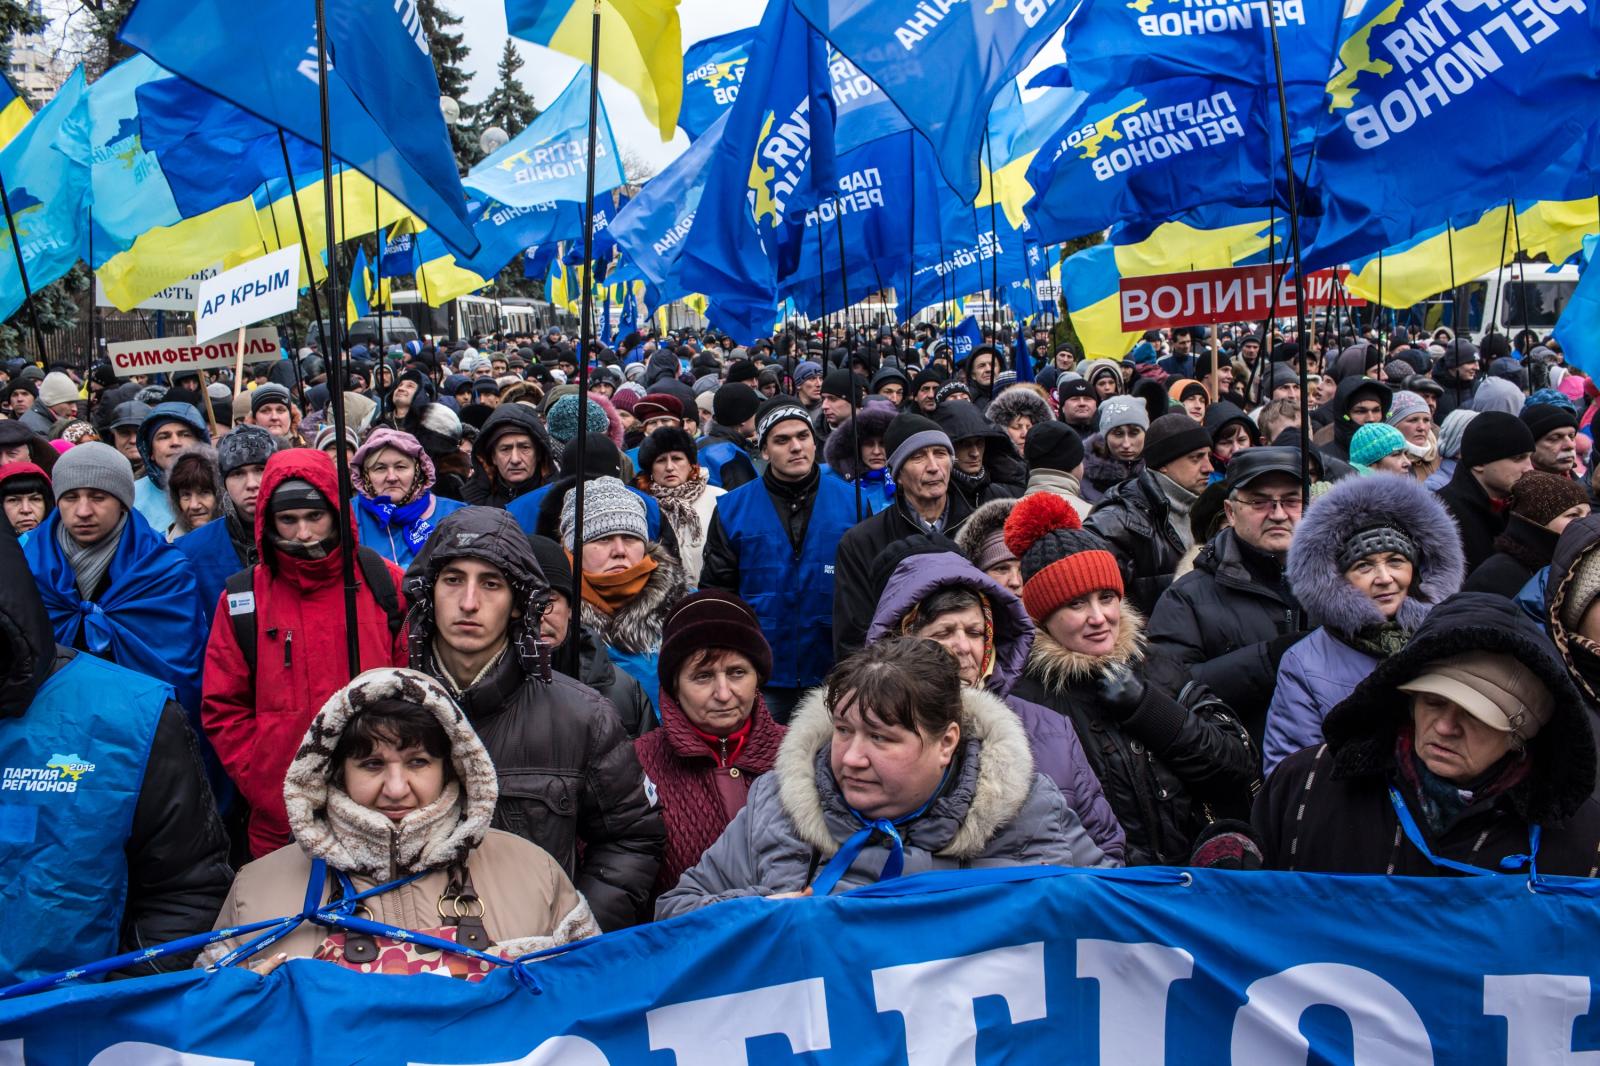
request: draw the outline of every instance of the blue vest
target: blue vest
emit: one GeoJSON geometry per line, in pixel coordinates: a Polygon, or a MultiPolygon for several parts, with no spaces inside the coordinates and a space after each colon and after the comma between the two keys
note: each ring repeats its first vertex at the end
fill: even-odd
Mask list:
{"type": "Polygon", "coordinates": [[[748,453],[729,440],[717,440],[699,449],[698,462],[707,471],[708,483],[715,487],[725,487],[722,480],[721,471],[724,465],[741,457],[748,461],[748,453]]]}
{"type": "Polygon", "coordinates": [[[118,953],[129,871],[124,854],[159,716],[174,690],[165,684],[81,652],[44,682],[23,717],[0,719],[0,953],[0,986],[48,974],[73,964],[107,958],[118,953]]]}
{"type": "MultiPolygon", "coordinates": [[[[545,485],[512,501],[505,507],[524,532],[531,535],[536,533],[538,514],[542,502],[552,487],[545,485]]],[[[659,542],[662,518],[659,503],[650,495],[630,485],[626,487],[644,502],[648,537],[651,542],[659,542]]]]}
{"type": "Polygon", "coordinates": [[[219,517],[171,543],[189,559],[194,573],[200,604],[209,627],[219,603],[227,578],[246,567],[239,559],[227,530],[226,519],[219,517]]]}
{"type": "Polygon", "coordinates": [[[856,523],[854,488],[834,476],[822,476],[802,546],[796,555],[784,526],[762,480],[753,481],[720,497],[716,505],[722,528],[738,559],[740,579],[739,595],[753,610],[773,651],[772,686],[786,688],[818,685],[833,665],[832,634],[835,556],[840,537],[856,523]]]}

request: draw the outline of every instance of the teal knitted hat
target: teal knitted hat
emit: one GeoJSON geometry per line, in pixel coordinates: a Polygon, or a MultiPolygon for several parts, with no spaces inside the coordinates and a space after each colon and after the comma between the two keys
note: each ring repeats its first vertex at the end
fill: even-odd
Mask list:
{"type": "Polygon", "coordinates": [[[1349,457],[1352,464],[1369,467],[1386,457],[1405,448],[1406,442],[1402,433],[1395,427],[1382,422],[1363,424],[1353,436],[1349,450],[1349,457]]]}

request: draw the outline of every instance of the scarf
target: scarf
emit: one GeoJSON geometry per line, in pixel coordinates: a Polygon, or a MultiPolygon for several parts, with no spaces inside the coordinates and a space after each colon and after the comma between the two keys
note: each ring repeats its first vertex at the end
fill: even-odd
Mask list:
{"type": "Polygon", "coordinates": [[[399,528],[406,543],[413,553],[419,553],[436,526],[425,516],[433,505],[433,494],[425,491],[409,503],[394,504],[389,496],[370,497],[358,494],[355,498],[358,505],[383,528],[389,530],[399,528]]]}
{"type": "Polygon", "coordinates": [[[735,731],[725,736],[718,736],[706,732],[688,722],[687,715],[682,716],[689,727],[709,749],[720,768],[726,768],[734,765],[751,734],[754,720],[753,711],[735,731]],[[725,759],[722,753],[726,750],[725,759]]]}
{"type": "Polygon", "coordinates": [[[223,520],[232,545],[243,566],[249,568],[259,562],[258,547],[254,537],[254,529],[248,528],[229,497],[225,497],[223,520]]]}
{"type": "Polygon", "coordinates": [[[1349,641],[1351,647],[1371,655],[1382,662],[1401,650],[1410,639],[1411,633],[1397,622],[1390,620],[1382,623],[1365,626],[1356,632],[1349,641]]]}
{"type": "Polygon", "coordinates": [[[64,523],[58,523],[56,530],[56,539],[74,572],[77,589],[84,600],[92,600],[98,587],[108,571],[121,541],[123,530],[129,518],[125,510],[116,527],[106,536],[94,544],[85,546],[80,544],[70,536],[64,523]]]}
{"type": "Polygon", "coordinates": [[[692,548],[699,547],[703,541],[704,534],[699,517],[694,505],[702,495],[707,485],[697,468],[693,477],[681,485],[663,488],[652,485],[650,491],[657,501],[677,536],[681,546],[692,548]]]}
{"type": "Polygon", "coordinates": [[[1414,749],[1414,726],[1408,722],[1398,731],[1396,739],[1396,760],[1400,773],[1418,800],[1424,818],[1433,834],[1443,833],[1473,804],[1490,799],[1507,791],[1525,778],[1530,768],[1529,760],[1510,754],[1503,757],[1476,779],[1462,786],[1438,776],[1428,769],[1414,749]]]}
{"type": "Polygon", "coordinates": [[[1198,498],[1197,494],[1191,492],[1159,472],[1155,472],[1155,478],[1169,504],[1169,525],[1178,536],[1186,552],[1194,546],[1194,536],[1189,519],[1190,514],[1198,498]]]}
{"type": "Polygon", "coordinates": [[[643,591],[657,567],[656,561],[647,554],[639,563],[621,572],[612,574],[593,574],[587,571],[582,572],[582,599],[609,617],[627,605],[643,591]]]}
{"type": "Polygon", "coordinates": [[[873,470],[868,470],[861,475],[860,480],[864,485],[879,484],[883,485],[883,493],[885,500],[893,500],[895,493],[895,484],[887,466],[873,470]]]}
{"type": "Polygon", "coordinates": [[[509,647],[509,641],[478,671],[477,675],[464,684],[459,684],[444,663],[438,652],[437,639],[431,649],[434,669],[429,672],[440,680],[452,697],[458,701],[481,681],[500,663],[509,647]]]}
{"type": "MultiPolygon", "coordinates": [[[[996,645],[993,610],[988,596],[979,594],[979,598],[984,630],[983,641],[983,649],[980,657],[979,678],[975,685],[982,688],[993,673],[996,661],[996,645]]],[[[902,619],[900,629],[901,635],[912,636],[927,622],[920,616],[920,604],[913,606],[902,619]]]]}

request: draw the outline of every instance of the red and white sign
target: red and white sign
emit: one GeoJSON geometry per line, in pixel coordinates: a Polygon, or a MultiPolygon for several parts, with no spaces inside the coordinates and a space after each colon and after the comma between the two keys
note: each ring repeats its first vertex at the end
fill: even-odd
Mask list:
{"type": "MultiPolygon", "coordinates": [[[[152,339],[107,344],[107,351],[116,375],[121,376],[232,367],[237,356],[236,335],[198,343],[193,336],[152,339]]],[[[274,360],[281,356],[276,328],[259,328],[245,331],[244,362],[248,364],[274,360]]]]}
{"type": "MultiPolygon", "coordinates": [[[[1190,325],[1262,320],[1294,312],[1296,283],[1281,266],[1259,265],[1120,279],[1121,326],[1125,332],[1190,325]],[[1276,295],[1273,284],[1275,273],[1278,281],[1276,295]]],[[[1349,273],[1347,268],[1314,271],[1305,278],[1305,305],[1309,308],[1335,305],[1362,306],[1366,302],[1350,295],[1343,284],[1349,273]]]]}

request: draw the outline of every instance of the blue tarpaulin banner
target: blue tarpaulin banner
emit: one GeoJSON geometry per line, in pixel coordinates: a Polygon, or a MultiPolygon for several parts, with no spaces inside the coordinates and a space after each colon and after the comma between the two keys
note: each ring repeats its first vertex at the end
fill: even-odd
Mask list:
{"type": "Polygon", "coordinates": [[[293,961],[264,979],[247,971],[189,972],[57,991],[0,1003],[0,1062],[28,1065],[154,1061],[212,1066],[257,1063],[561,1064],[565,1066],[739,1066],[754,1064],[1186,1064],[1350,1063],[1389,1066],[1587,1061],[1600,1046],[1600,1012],[1591,1012],[1591,981],[1600,974],[1600,898],[1554,885],[1532,890],[1523,876],[1417,879],[1171,870],[1077,871],[1029,868],[924,875],[824,899],[728,901],[675,920],[600,937],[562,956],[531,964],[532,983],[502,969],[479,984],[422,977],[364,975],[313,960],[293,961]]]}

